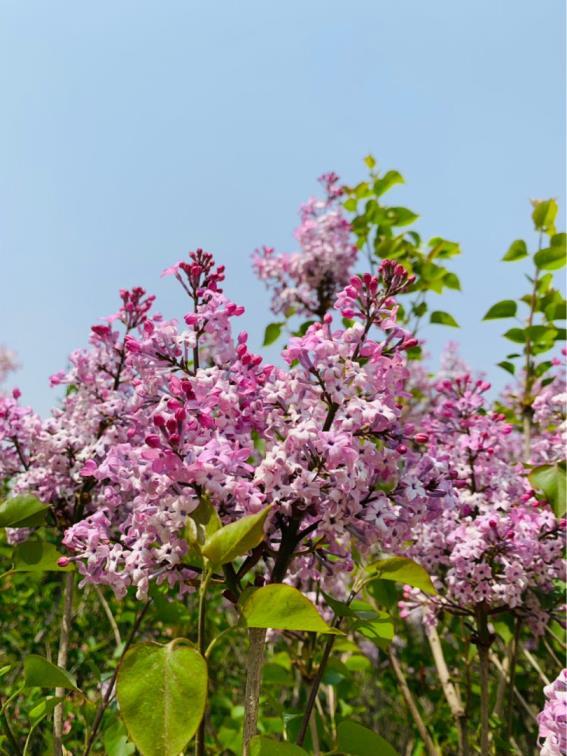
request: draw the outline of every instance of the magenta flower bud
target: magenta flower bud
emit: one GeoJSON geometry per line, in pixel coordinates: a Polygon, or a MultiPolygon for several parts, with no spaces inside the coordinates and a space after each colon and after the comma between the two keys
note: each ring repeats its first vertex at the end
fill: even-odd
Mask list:
{"type": "Polygon", "coordinates": [[[177,429],[177,421],[173,418],[169,418],[166,423],[167,430],[171,433],[176,433],[177,429]]]}
{"type": "Polygon", "coordinates": [[[12,397],[16,400],[18,400],[21,396],[21,392],[19,388],[14,388],[12,392],[12,397]]]}
{"type": "Polygon", "coordinates": [[[93,333],[101,338],[107,337],[111,332],[110,326],[95,325],[90,328],[93,333]]]}
{"type": "Polygon", "coordinates": [[[402,345],[402,348],[407,350],[412,348],[418,345],[419,343],[417,339],[415,338],[409,338],[404,341],[402,345]]]}
{"type": "Polygon", "coordinates": [[[156,414],[153,419],[154,424],[159,428],[164,429],[166,424],[165,418],[161,415],[160,414],[156,414]]]}
{"type": "Polygon", "coordinates": [[[187,380],[182,380],[181,385],[182,389],[188,400],[189,399],[194,399],[195,395],[192,387],[190,382],[187,380]]]}
{"type": "Polygon", "coordinates": [[[361,290],[362,285],[361,278],[357,276],[353,276],[350,280],[350,285],[357,291],[361,290]]]}
{"type": "Polygon", "coordinates": [[[418,443],[422,444],[427,443],[428,439],[429,441],[429,436],[425,433],[421,433],[421,432],[414,435],[414,440],[418,443]]]}
{"type": "Polygon", "coordinates": [[[57,561],[57,565],[62,568],[66,567],[70,564],[71,560],[67,557],[65,556],[61,556],[57,561]]]}
{"type": "Polygon", "coordinates": [[[149,434],[145,439],[146,444],[152,448],[159,448],[161,445],[161,441],[159,437],[155,434],[149,434]]]}

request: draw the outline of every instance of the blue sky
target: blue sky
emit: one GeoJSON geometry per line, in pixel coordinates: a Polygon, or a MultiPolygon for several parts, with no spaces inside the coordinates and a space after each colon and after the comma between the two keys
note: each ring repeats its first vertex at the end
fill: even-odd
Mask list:
{"type": "Polygon", "coordinates": [[[0,5],[0,86],[3,116],[0,121],[0,342],[16,350],[23,365],[16,378],[27,400],[44,413],[54,400],[47,376],[64,366],[68,352],[87,341],[89,325],[117,308],[117,288],[140,284],[157,294],[160,308],[167,316],[183,315],[185,303],[173,280],[158,277],[162,269],[199,245],[213,252],[228,267],[227,293],[248,307],[242,321],[258,349],[268,314],[268,297],[250,272],[249,253],[264,242],[291,251],[298,205],[317,189],[316,176],[331,168],[352,183],[363,175],[362,156],[372,150],[383,167],[400,169],[408,182],[392,196],[421,214],[419,228],[425,236],[441,235],[462,242],[464,256],[454,264],[465,288],[437,305],[456,314],[461,331],[431,325],[427,333],[434,356],[450,337],[462,341],[464,357],[502,383],[506,376],[493,366],[506,351],[502,323],[480,324],[479,320],[492,302],[524,291],[521,266],[498,263],[511,240],[523,236],[532,244],[529,198],[554,196],[565,205],[565,8],[563,0],[390,0],[180,1],[111,0],[89,3],[1,0],[0,5]]]}

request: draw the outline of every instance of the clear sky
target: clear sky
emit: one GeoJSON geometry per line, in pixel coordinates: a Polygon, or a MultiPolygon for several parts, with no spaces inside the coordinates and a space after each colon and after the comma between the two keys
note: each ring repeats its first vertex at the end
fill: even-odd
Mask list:
{"type": "Polygon", "coordinates": [[[159,308],[168,316],[183,315],[185,304],[173,279],[160,280],[160,270],[200,245],[213,252],[228,267],[227,293],[248,308],[242,320],[257,348],[269,317],[267,296],[250,271],[249,256],[254,247],[265,243],[291,251],[298,205],[317,189],[316,176],[332,168],[349,182],[363,176],[362,156],[372,150],[384,167],[401,170],[408,184],[396,190],[396,199],[420,213],[419,228],[425,236],[441,235],[461,242],[464,255],[455,265],[465,288],[438,305],[453,312],[463,327],[459,331],[431,325],[427,333],[433,355],[450,336],[461,340],[465,357],[503,382],[506,375],[493,366],[506,351],[503,322],[478,323],[490,304],[523,291],[522,267],[498,263],[509,242],[524,235],[532,243],[529,198],[555,196],[565,205],[565,0],[201,0],[102,0],[90,2],[0,0],[0,342],[16,350],[23,365],[16,378],[27,400],[44,413],[54,400],[47,376],[64,366],[68,352],[87,341],[89,325],[117,308],[117,288],[140,284],[158,295],[159,308]]]}

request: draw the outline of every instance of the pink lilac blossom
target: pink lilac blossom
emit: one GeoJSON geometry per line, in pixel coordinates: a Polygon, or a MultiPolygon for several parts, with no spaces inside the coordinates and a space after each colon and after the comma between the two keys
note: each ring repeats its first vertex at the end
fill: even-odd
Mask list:
{"type": "MultiPolygon", "coordinates": [[[[20,392],[15,392],[15,398],[0,399],[0,475],[9,482],[9,494],[30,493],[51,505],[51,514],[60,532],[85,514],[98,508],[98,491],[82,476],[82,468],[87,459],[104,456],[114,445],[136,433],[137,429],[130,408],[133,392],[130,385],[132,374],[127,363],[125,335],[141,326],[153,301],[141,288],[121,292],[122,306],[117,314],[108,319],[108,324],[92,326],[90,349],[74,352],[71,356],[69,369],[51,377],[52,385],[67,384],[67,394],[61,403],[44,422],[29,409],[20,407],[17,401],[20,392]],[[123,335],[109,324],[115,321],[121,322],[123,335]]],[[[23,531],[9,535],[19,541],[26,535],[23,531]]]]}
{"type": "Polygon", "coordinates": [[[102,455],[85,460],[81,472],[97,492],[97,511],[68,528],[64,540],[87,580],[111,585],[119,596],[132,584],[140,597],[146,596],[151,580],[177,585],[181,592],[191,590],[194,574],[184,529],[189,514],[205,500],[213,504],[224,524],[272,504],[262,558],[274,580],[282,566],[282,543],[302,548],[289,567],[297,579],[333,579],[335,572],[350,569],[352,541],[363,551],[381,546],[397,550],[420,521],[438,517],[452,489],[445,465],[413,449],[402,420],[400,399],[407,376],[405,352],[416,341],[397,325],[394,296],[409,283],[402,267],[385,260],[378,276],[354,277],[335,305],[350,312],[356,321],[352,328],[332,331],[330,314],[283,350],[288,369],[269,367],[248,350],[246,333],[231,339],[230,320],[243,312],[225,298],[218,286],[222,270],[214,269],[212,258],[198,250],[187,263],[172,268],[193,302],[193,312],[184,318],[187,329],[179,330],[175,323],[154,317],[126,340],[128,367],[135,373],[129,383],[136,395],[130,411],[134,431],[119,439],[102,455]],[[382,342],[369,337],[373,326],[386,333],[382,342]],[[146,425],[141,433],[136,424],[143,415],[146,425]]]}
{"type": "Polygon", "coordinates": [[[343,194],[335,173],[323,174],[320,180],[327,192],[324,200],[310,199],[300,210],[301,223],[295,233],[301,250],[290,254],[276,254],[273,248],[267,247],[255,251],[253,258],[253,267],[259,279],[265,282],[272,293],[271,309],[276,314],[282,313],[287,317],[294,313],[321,320],[326,312],[332,307],[337,293],[347,284],[357,257],[357,249],[351,240],[349,223],[343,213],[339,200],[343,194]]]}
{"type": "Polygon", "coordinates": [[[539,390],[533,404],[533,420],[535,431],[531,447],[531,454],[530,461],[534,464],[549,464],[559,461],[564,458],[567,445],[567,399],[566,376],[564,370],[553,376],[550,383],[539,390]]]}
{"type": "Polygon", "coordinates": [[[488,409],[484,397],[489,385],[466,374],[439,382],[437,400],[423,421],[423,430],[428,436],[428,449],[431,456],[450,467],[457,496],[456,506],[445,510],[440,521],[433,527],[419,523],[413,535],[414,543],[411,553],[432,575],[440,596],[432,600],[411,589],[407,589],[401,607],[404,616],[417,607],[425,609],[427,621],[433,621],[436,613],[444,609],[459,614],[473,614],[476,605],[483,604],[490,611],[508,608],[525,617],[535,634],[541,634],[549,617],[540,600],[540,595],[553,593],[554,582],[565,574],[563,559],[564,529],[548,506],[540,504],[534,496],[523,465],[517,462],[518,445],[512,438],[514,431],[503,416],[488,409]]]}
{"type": "Polygon", "coordinates": [[[545,702],[543,710],[538,716],[540,756],[565,756],[567,752],[567,669],[563,669],[555,680],[544,688],[545,702]]]}

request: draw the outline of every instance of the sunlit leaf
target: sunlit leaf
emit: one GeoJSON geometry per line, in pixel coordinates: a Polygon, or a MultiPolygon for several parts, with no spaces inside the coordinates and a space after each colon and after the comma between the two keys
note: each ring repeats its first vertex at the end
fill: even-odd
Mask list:
{"type": "Polygon", "coordinates": [[[117,680],[117,694],[121,716],[126,725],[129,736],[143,756],[178,756],[194,735],[204,714],[208,683],[207,666],[203,657],[188,641],[177,639],[166,645],[148,642],[135,645],[126,654],[120,667],[117,680]]]}
{"type": "Polygon", "coordinates": [[[516,316],[517,308],[517,303],[513,300],[503,300],[490,307],[482,320],[487,320],[512,317],[516,316]]]}
{"type": "Polygon", "coordinates": [[[299,591],[291,586],[283,584],[270,584],[255,591],[247,598],[242,607],[242,613],[249,627],[288,630],[308,631],[329,634],[340,634],[340,631],[330,627],[322,618],[314,604],[299,591]]]}
{"type": "Polygon", "coordinates": [[[433,311],[430,316],[430,323],[435,324],[439,324],[452,327],[459,327],[459,325],[452,315],[446,312],[440,311],[433,311]]]}
{"type": "Polygon", "coordinates": [[[215,565],[222,565],[230,562],[237,557],[243,555],[261,543],[264,538],[264,524],[272,507],[268,506],[256,514],[246,516],[217,530],[207,539],[201,550],[203,555],[215,565]]]}
{"type": "Polygon", "coordinates": [[[275,322],[277,323],[272,323],[266,326],[264,338],[263,343],[264,346],[268,346],[277,341],[280,336],[285,323],[279,322],[275,322]]]}

